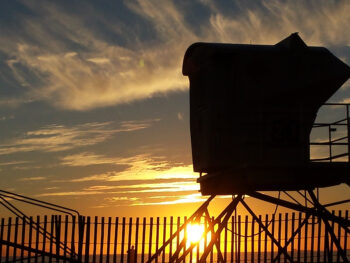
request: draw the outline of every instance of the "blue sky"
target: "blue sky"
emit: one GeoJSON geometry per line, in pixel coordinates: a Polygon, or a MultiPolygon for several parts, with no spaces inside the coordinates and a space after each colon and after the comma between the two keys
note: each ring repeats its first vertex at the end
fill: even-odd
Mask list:
{"type": "MultiPolygon", "coordinates": [[[[188,79],[181,74],[183,56],[188,46],[197,41],[264,44],[274,44],[294,32],[298,32],[308,45],[325,46],[346,63],[350,65],[350,1],[275,1],[216,1],[205,0],[187,1],[153,0],[109,1],[2,1],[0,14],[0,189],[9,190],[76,208],[90,214],[137,214],[146,211],[166,214],[169,209],[190,209],[203,199],[199,194],[191,164],[188,93],[188,79]]],[[[331,100],[350,103],[349,81],[331,100]]]]}

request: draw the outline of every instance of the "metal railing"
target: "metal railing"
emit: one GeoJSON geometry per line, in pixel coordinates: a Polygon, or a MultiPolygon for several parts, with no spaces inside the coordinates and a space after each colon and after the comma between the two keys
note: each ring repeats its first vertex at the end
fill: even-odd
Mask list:
{"type": "Polygon", "coordinates": [[[317,122],[314,123],[312,133],[317,135],[321,129],[326,130],[326,135],[320,136],[314,141],[310,138],[310,151],[312,147],[317,145],[319,152],[325,152],[321,147],[326,147],[327,153],[325,157],[312,158],[310,155],[310,161],[316,162],[319,161],[326,161],[331,162],[335,161],[350,162],[350,140],[349,136],[350,126],[349,112],[350,104],[344,103],[325,103],[321,109],[326,109],[328,113],[327,115],[323,116],[323,118],[331,118],[336,120],[332,120],[317,122]],[[333,108],[336,112],[333,114],[329,114],[329,108],[333,108]],[[347,157],[346,159],[343,157],[347,157]]]}

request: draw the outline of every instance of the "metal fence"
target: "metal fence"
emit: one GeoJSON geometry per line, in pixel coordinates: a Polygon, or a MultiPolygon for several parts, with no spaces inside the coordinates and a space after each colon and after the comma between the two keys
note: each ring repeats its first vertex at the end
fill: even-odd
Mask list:
{"type": "MultiPolygon", "coordinates": [[[[82,217],[52,216],[31,218],[29,223],[21,218],[2,218],[0,224],[0,262],[74,262],[146,262],[165,241],[185,222],[187,218],[173,217],[128,218],[82,217]]],[[[294,213],[278,214],[259,216],[275,238],[283,247],[297,228],[304,227],[290,242],[287,249],[291,257],[297,262],[342,262],[335,245],[326,233],[325,225],[314,216],[305,222],[302,214],[294,213]],[[325,250],[329,251],[331,256],[324,254],[325,250]]],[[[249,216],[234,215],[221,234],[218,248],[214,248],[206,260],[210,262],[217,262],[217,252],[219,248],[226,262],[271,262],[279,252],[278,248],[256,222],[249,216]]],[[[191,235],[186,227],[158,258],[155,262],[168,262],[182,239],[183,235],[191,235]]],[[[202,238],[186,258],[186,262],[197,262],[206,245],[210,240],[210,236],[204,234],[202,238]]],[[[331,224],[341,243],[345,249],[349,249],[349,233],[338,225],[331,224]]],[[[348,219],[348,211],[339,211],[335,214],[348,219]]],[[[288,262],[282,254],[277,262],[288,262]]],[[[204,220],[200,223],[206,228],[208,224],[204,220]]]]}

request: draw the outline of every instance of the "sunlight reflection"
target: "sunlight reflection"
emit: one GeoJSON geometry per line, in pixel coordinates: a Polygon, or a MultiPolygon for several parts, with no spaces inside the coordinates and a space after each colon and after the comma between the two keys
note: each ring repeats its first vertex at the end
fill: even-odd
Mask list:
{"type": "Polygon", "coordinates": [[[191,243],[197,243],[201,240],[204,235],[204,225],[200,224],[190,224],[186,227],[187,237],[187,241],[189,241],[191,243]]]}

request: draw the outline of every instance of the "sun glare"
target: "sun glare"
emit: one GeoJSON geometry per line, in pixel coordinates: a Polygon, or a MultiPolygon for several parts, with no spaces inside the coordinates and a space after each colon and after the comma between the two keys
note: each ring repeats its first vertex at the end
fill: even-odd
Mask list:
{"type": "Polygon", "coordinates": [[[186,229],[187,233],[187,240],[192,243],[196,243],[200,241],[204,234],[204,225],[196,224],[189,224],[186,229]]]}

